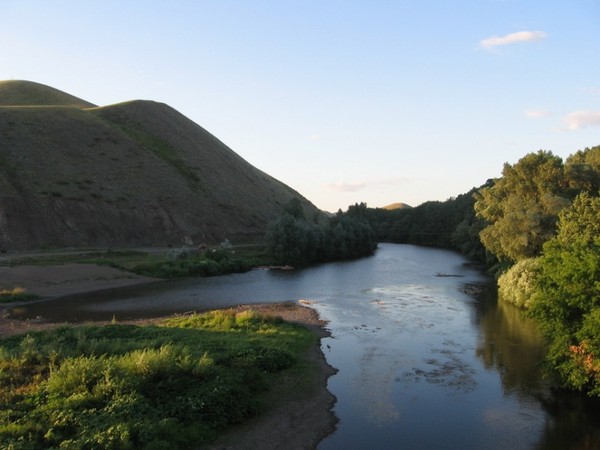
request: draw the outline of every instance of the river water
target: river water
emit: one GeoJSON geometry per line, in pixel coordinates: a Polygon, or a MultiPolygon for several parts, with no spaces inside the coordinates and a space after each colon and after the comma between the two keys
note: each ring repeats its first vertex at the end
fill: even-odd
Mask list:
{"type": "Polygon", "coordinates": [[[248,273],[201,279],[180,280],[69,297],[29,305],[12,312],[21,317],[42,316],[48,320],[67,321],[122,319],[157,316],[178,312],[212,309],[246,303],[310,300],[328,324],[332,336],[322,340],[322,348],[329,363],[340,371],[329,380],[328,388],[337,398],[335,412],[341,421],[337,430],[319,444],[319,450],[342,449],[586,449],[600,448],[600,419],[596,410],[580,399],[555,395],[544,381],[540,367],[543,351],[543,341],[535,326],[511,305],[497,302],[492,281],[458,255],[448,251],[405,245],[381,244],[373,257],[348,262],[327,264],[296,271],[255,270],[248,273]]]}

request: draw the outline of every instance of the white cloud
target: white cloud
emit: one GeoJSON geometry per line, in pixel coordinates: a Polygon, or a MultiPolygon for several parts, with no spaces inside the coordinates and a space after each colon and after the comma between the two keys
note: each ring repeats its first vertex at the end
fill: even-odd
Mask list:
{"type": "Polygon", "coordinates": [[[600,111],[577,111],[567,114],[564,119],[568,130],[576,130],[590,126],[600,126],[600,111]]]}
{"type": "Polygon", "coordinates": [[[530,118],[539,118],[548,117],[552,115],[552,112],[548,110],[540,109],[538,110],[529,110],[525,112],[526,116],[530,118]]]}
{"type": "Polygon", "coordinates": [[[537,41],[547,37],[546,33],[542,31],[520,31],[518,32],[512,33],[502,36],[493,36],[480,41],[481,46],[486,49],[490,49],[499,46],[514,44],[515,43],[537,41]]]}
{"type": "Polygon", "coordinates": [[[331,183],[326,186],[334,191],[339,192],[354,192],[359,191],[367,187],[367,182],[338,182],[336,183],[331,183]]]}
{"type": "Polygon", "coordinates": [[[410,182],[411,180],[407,178],[399,178],[386,178],[373,180],[351,181],[346,181],[327,184],[327,187],[332,190],[338,192],[355,192],[370,188],[379,188],[383,187],[403,185],[410,182]]]}

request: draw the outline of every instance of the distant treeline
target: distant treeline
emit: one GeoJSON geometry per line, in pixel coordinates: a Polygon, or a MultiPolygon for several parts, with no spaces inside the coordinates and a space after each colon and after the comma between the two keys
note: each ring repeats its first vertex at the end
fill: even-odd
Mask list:
{"type": "Polygon", "coordinates": [[[374,231],[378,241],[440,247],[459,251],[470,259],[484,261],[492,256],[487,254],[479,238],[479,234],[484,226],[484,221],[476,217],[474,211],[475,193],[479,190],[474,188],[469,192],[444,201],[430,201],[413,208],[405,208],[392,210],[367,208],[364,203],[354,205],[349,207],[347,214],[351,217],[359,217],[367,221],[374,231]]]}
{"type": "Polygon", "coordinates": [[[486,251],[478,236],[485,223],[482,219],[476,217],[474,208],[476,188],[469,192],[443,202],[431,201],[414,208],[407,208],[392,210],[370,208],[364,203],[349,206],[346,212],[339,211],[326,222],[306,219],[299,204],[293,201],[288,206],[284,215],[271,224],[267,237],[267,243],[270,253],[282,262],[303,265],[311,263],[353,258],[373,254],[378,242],[404,243],[453,249],[459,251],[470,259],[480,261],[493,260],[493,256],[486,251]]]}

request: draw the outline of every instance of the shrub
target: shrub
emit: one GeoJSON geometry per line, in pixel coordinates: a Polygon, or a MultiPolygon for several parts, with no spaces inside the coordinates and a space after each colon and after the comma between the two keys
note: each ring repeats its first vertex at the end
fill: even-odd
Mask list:
{"type": "Polygon", "coordinates": [[[498,280],[498,293],[500,299],[512,303],[521,308],[526,309],[528,308],[536,289],[536,284],[539,278],[540,270],[540,262],[538,258],[528,258],[518,262],[500,276],[498,280]]]}

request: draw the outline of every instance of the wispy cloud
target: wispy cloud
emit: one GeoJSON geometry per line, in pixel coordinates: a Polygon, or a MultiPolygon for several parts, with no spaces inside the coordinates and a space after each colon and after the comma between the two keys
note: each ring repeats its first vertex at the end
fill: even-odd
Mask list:
{"type": "Polygon", "coordinates": [[[529,110],[525,111],[525,115],[529,118],[535,119],[538,118],[548,117],[552,115],[552,112],[548,110],[542,109],[532,109],[534,110],[529,110]]]}
{"type": "Polygon", "coordinates": [[[576,130],[587,127],[594,126],[600,126],[600,111],[588,111],[582,110],[580,111],[575,111],[568,114],[564,117],[564,121],[566,124],[568,130],[576,130]]]}
{"type": "Polygon", "coordinates": [[[330,189],[337,192],[355,192],[370,188],[376,188],[384,186],[395,186],[405,184],[410,181],[410,179],[404,178],[384,178],[384,179],[352,181],[346,181],[331,183],[325,185],[330,189]]]}
{"type": "Polygon", "coordinates": [[[326,186],[330,189],[337,192],[354,192],[362,190],[367,187],[368,184],[365,182],[338,182],[334,183],[330,183],[326,186]]]}
{"type": "Polygon", "coordinates": [[[501,46],[524,42],[529,42],[541,40],[547,37],[546,33],[542,31],[520,31],[518,32],[512,33],[502,36],[493,36],[480,41],[480,45],[485,49],[490,49],[501,46]]]}

